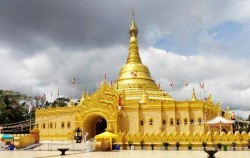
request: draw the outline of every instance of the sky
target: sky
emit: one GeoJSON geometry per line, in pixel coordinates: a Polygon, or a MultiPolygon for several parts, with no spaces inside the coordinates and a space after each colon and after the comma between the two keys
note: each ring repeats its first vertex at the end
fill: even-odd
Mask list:
{"type": "Polygon", "coordinates": [[[192,89],[195,89],[198,99],[206,97],[211,92],[214,103],[220,102],[223,109],[228,106],[239,116],[245,118],[250,114],[250,11],[250,1],[246,0],[233,1],[229,0],[157,0],[126,0],[122,1],[112,0],[92,0],[0,0],[0,89],[19,91],[31,96],[46,94],[48,101],[56,99],[59,91],[60,97],[75,98],[80,98],[83,89],[91,93],[98,88],[98,84],[103,81],[106,72],[108,82],[115,81],[118,77],[121,66],[125,64],[128,53],[129,37],[128,30],[132,19],[131,8],[135,7],[135,18],[139,32],[138,36],[139,50],[142,61],[149,69],[152,77],[156,82],[161,84],[161,88],[166,91],[177,100],[191,99],[192,89]],[[204,90],[199,88],[199,82],[204,83],[204,90]],[[76,85],[72,89],[72,81],[75,77],[76,85]],[[189,83],[188,87],[183,86],[185,81],[189,83]],[[172,81],[175,86],[170,87],[172,81]]]}

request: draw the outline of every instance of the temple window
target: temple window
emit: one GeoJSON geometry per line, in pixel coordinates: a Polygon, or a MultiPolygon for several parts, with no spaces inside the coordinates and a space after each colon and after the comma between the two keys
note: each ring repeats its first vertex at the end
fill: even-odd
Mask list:
{"type": "Polygon", "coordinates": [[[166,121],[167,120],[163,119],[162,124],[165,125],[166,125],[166,121]]]}
{"type": "Polygon", "coordinates": [[[149,125],[151,126],[155,123],[153,123],[153,120],[152,117],[149,121],[149,125]]]}
{"type": "Polygon", "coordinates": [[[201,118],[198,119],[198,124],[201,125],[201,118]]]}
{"type": "Polygon", "coordinates": [[[184,121],[184,125],[187,125],[187,118],[185,118],[184,121]]]}
{"type": "Polygon", "coordinates": [[[194,120],[192,119],[190,119],[190,125],[194,125],[194,120]]]}
{"type": "Polygon", "coordinates": [[[180,120],[178,118],[176,121],[176,125],[180,125],[180,120]]]}
{"type": "Polygon", "coordinates": [[[61,124],[61,128],[64,128],[65,123],[63,121],[61,124]]]}
{"type": "Polygon", "coordinates": [[[174,124],[174,120],[172,119],[170,119],[170,125],[173,126],[174,124]]]}
{"type": "Polygon", "coordinates": [[[67,122],[67,127],[70,128],[71,124],[71,122],[67,122]]]}
{"type": "Polygon", "coordinates": [[[143,120],[140,120],[140,124],[142,127],[144,123],[143,120]]]}
{"type": "Polygon", "coordinates": [[[50,123],[50,128],[53,128],[53,123],[50,123]]]}
{"type": "Polygon", "coordinates": [[[46,127],[46,124],[44,122],[43,124],[43,129],[47,128],[46,127]]]}
{"type": "Polygon", "coordinates": [[[56,121],[54,127],[56,128],[56,121]]]}

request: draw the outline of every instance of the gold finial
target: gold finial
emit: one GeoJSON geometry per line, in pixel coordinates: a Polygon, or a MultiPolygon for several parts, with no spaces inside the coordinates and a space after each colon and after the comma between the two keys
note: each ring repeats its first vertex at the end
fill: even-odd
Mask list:
{"type": "Polygon", "coordinates": [[[195,93],[195,89],[193,87],[192,97],[192,101],[197,101],[196,94],[195,93]]]}
{"type": "Polygon", "coordinates": [[[213,93],[209,92],[208,101],[211,101],[212,103],[212,94],[213,93]]]}

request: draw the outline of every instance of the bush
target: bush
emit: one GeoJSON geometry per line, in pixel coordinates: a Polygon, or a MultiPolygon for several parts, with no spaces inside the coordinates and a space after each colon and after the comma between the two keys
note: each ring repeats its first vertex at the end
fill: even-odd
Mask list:
{"type": "Polygon", "coordinates": [[[192,144],[190,142],[188,145],[188,149],[191,150],[192,148],[192,144]]]}

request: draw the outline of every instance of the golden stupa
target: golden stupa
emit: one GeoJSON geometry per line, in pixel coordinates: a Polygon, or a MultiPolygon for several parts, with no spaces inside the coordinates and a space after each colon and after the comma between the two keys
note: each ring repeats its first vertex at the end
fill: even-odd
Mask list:
{"type": "MultiPolygon", "coordinates": [[[[129,140],[139,141],[143,140],[152,142],[159,141],[166,139],[175,141],[185,136],[185,141],[189,141],[191,135],[200,140],[205,139],[211,142],[211,138],[208,133],[209,129],[205,122],[217,116],[221,111],[220,103],[213,104],[211,94],[204,100],[200,100],[196,98],[195,90],[193,90],[191,100],[177,101],[166,92],[159,87],[151,77],[149,70],[141,61],[137,38],[138,30],[134,17],[129,30],[130,39],[129,46],[129,52],[126,63],[120,70],[119,76],[112,86],[105,82],[91,95],[86,92],[82,91],[82,97],[79,104],[75,106],[72,101],[68,107],[60,107],[36,110],[36,127],[40,132],[40,140],[51,140],[56,139],[61,140],[65,139],[72,140],[74,137],[74,132],[76,128],[80,128],[84,134],[87,131],[89,139],[103,132],[108,128],[108,131],[118,135],[118,141],[125,143],[129,140]],[[200,135],[196,133],[204,133],[200,135]]],[[[215,131],[218,129],[212,129],[215,131]]]]}

